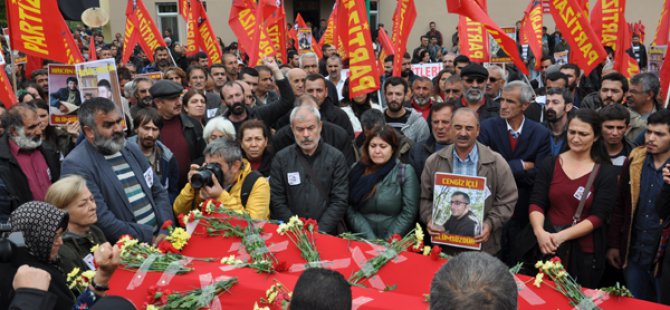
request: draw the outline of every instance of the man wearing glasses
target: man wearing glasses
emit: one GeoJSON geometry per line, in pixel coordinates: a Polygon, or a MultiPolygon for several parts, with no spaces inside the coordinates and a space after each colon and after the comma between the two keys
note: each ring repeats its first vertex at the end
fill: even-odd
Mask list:
{"type": "Polygon", "coordinates": [[[486,94],[486,90],[489,73],[483,66],[475,63],[471,63],[462,69],[460,75],[462,80],[463,90],[461,100],[457,102],[457,107],[468,107],[477,113],[480,121],[499,115],[500,105],[484,94],[486,94]]]}
{"type": "Polygon", "coordinates": [[[487,97],[491,99],[495,104],[499,105],[502,93],[502,88],[506,82],[506,71],[501,67],[497,65],[492,65],[487,69],[489,74],[486,84],[486,89],[485,93],[487,97]]]}
{"type": "Polygon", "coordinates": [[[451,215],[444,226],[445,232],[449,234],[464,236],[478,236],[481,231],[481,226],[477,217],[470,208],[470,198],[468,194],[460,191],[457,191],[452,194],[450,204],[451,215]]]}

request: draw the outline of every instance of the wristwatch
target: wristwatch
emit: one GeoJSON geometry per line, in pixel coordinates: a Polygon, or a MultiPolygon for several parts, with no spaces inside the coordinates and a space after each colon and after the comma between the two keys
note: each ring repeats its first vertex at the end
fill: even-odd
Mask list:
{"type": "Polygon", "coordinates": [[[96,277],[92,277],[91,280],[91,286],[97,291],[103,291],[101,292],[108,291],[110,289],[109,286],[102,286],[95,283],[94,278],[96,277]]]}

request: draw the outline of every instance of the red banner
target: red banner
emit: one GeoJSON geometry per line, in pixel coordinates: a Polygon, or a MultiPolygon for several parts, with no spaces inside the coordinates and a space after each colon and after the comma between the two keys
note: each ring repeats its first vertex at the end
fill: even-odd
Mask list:
{"type": "Polygon", "coordinates": [[[535,69],[540,71],[541,65],[540,60],[542,56],[542,38],[543,34],[542,31],[543,21],[542,6],[540,2],[536,0],[532,0],[525,12],[524,16],[521,23],[521,29],[519,32],[522,38],[523,44],[528,44],[530,49],[535,57],[535,69]]]}
{"type": "Polygon", "coordinates": [[[375,62],[375,56],[372,44],[370,29],[364,0],[341,0],[338,4],[338,15],[337,28],[342,29],[346,29],[346,33],[340,30],[340,37],[347,53],[349,60],[349,67],[350,71],[349,84],[350,96],[351,98],[369,93],[375,91],[380,88],[379,74],[375,62]]]}
{"type": "Polygon", "coordinates": [[[393,66],[393,76],[401,76],[401,71],[403,58],[406,51],[407,43],[411,30],[416,19],[417,13],[415,5],[413,0],[398,0],[393,16],[392,33],[392,42],[395,49],[395,54],[393,66]]]}
{"type": "Polygon", "coordinates": [[[167,47],[163,39],[162,35],[156,26],[148,11],[141,0],[128,0],[126,11],[126,15],[127,19],[126,23],[124,41],[124,51],[122,57],[122,62],[126,63],[131,55],[136,43],[139,43],[149,60],[153,62],[153,55],[156,48],[160,46],[167,47]]]}
{"type": "Polygon", "coordinates": [[[186,21],[188,21],[188,17],[190,10],[190,0],[178,0],[179,12],[181,17],[186,21]]]}
{"type": "Polygon", "coordinates": [[[664,107],[667,108],[670,95],[669,89],[670,85],[670,56],[666,54],[662,65],[659,73],[660,81],[660,89],[662,96],[661,98],[664,100],[664,107]]]}
{"type": "MultiPolygon", "coordinates": [[[[321,45],[319,45],[319,44],[312,35],[312,51],[317,55],[319,59],[322,59],[323,57],[321,49],[321,45]]],[[[297,13],[296,18],[296,23],[298,26],[298,28],[309,28],[300,14],[301,13],[297,13]]],[[[296,46],[296,49],[299,50],[298,42],[297,38],[295,42],[296,46]]],[[[343,54],[342,57],[346,57],[343,54]]]]}
{"type": "Polygon", "coordinates": [[[275,52],[266,30],[257,21],[262,17],[259,11],[257,15],[256,5],[253,0],[234,0],[229,19],[229,25],[238,38],[238,45],[248,51],[249,59],[249,65],[253,66],[257,64],[259,60],[267,56],[274,56],[275,52]]]}
{"type": "Polygon", "coordinates": [[[481,23],[492,37],[496,40],[502,50],[508,55],[519,70],[525,74],[529,74],[528,68],[525,65],[519,54],[515,40],[508,36],[482,9],[474,0],[446,0],[449,13],[456,13],[470,18],[474,21],[481,23]]]}
{"type": "Polygon", "coordinates": [[[56,0],[5,0],[11,48],[22,52],[26,54],[63,63],[73,64],[84,61],[79,49],[69,29],[61,15],[56,0]]]}
{"type": "Polygon", "coordinates": [[[570,47],[570,61],[581,67],[586,76],[599,64],[607,57],[606,53],[599,39],[595,34],[584,14],[583,10],[575,0],[552,0],[550,8],[558,30],[562,33],[564,38],[568,43],[570,47]]]}
{"type": "Polygon", "coordinates": [[[89,50],[89,61],[96,60],[97,60],[97,54],[95,44],[94,35],[91,35],[90,37],[89,50]]]}
{"type": "Polygon", "coordinates": [[[186,12],[187,32],[186,44],[185,51],[186,56],[193,56],[199,52],[201,45],[198,29],[196,21],[200,15],[199,8],[200,6],[193,0],[187,0],[186,12]]]}
{"type": "MultiPolygon", "coordinates": [[[[489,39],[488,34],[481,23],[473,21],[469,18],[465,16],[459,16],[458,32],[459,40],[459,50],[460,54],[467,56],[471,61],[481,63],[490,61],[490,56],[489,39]]],[[[476,0],[477,3],[486,14],[487,11],[487,5],[486,0],[476,0]]]]}
{"type": "Polygon", "coordinates": [[[275,51],[277,52],[278,56],[282,63],[287,63],[286,38],[286,17],[284,7],[284,0],[261,0],[260,2],[263,19],[265,22],[266,30],[275,51]]]}
{"type": "MultiPolygon", "coordinates": [[[[135,47],[139,42],[139,33],[136,29],[135,23],[133,21],[133,7],[132,0],[127,1],[126,16],[126,22],[124,30],[124,39],[122,53],[121,63],[126,64],[129,60],[133,53],[135,47]]],[[[144,49],[144,46],[141,47],[144,49]]]]}
{"type": "Polygon", "coordinates": [[[626,0],[618,0],[620,3],[620,8],[619,27],[618,42],[617,44],[619,48],[615,51],[614,69],[622,74],[629,79],[641,72],[637,61],[626,52],[627,47],[632,45],[632,41],[631,33],[625,18],[626,0]]]}
{"type": "Polygon", "coordinates": [[[199,0],[195,0],[199,9],[196,11],[199,13],[195,20],[198,26],[198,36],[200,48],[207,53],[210,65],[217,63],[222,63],[222,54],[221,47],[217,40],[216,36],[212,27],[206,11],[201,1],[199,0]]]}
{"type": "Polygon", "coordinates": [[[621,18],[624,18],[623,13],[622,0],[608,0],[606,1],[598,0],[594,6],[591,16],[591,25],[596,36],[601,39],[600,41],[603,46],[611,46],[616,52],[618,48],[617,43],[619,40],[618,36],[620,32],[619,26],[621,18]]]}
{"type": "Polygon", "coordinates": [[[0,102],[4,103],[5,107],[8,108],[17,103],[18,101],[9,79],[6,73],[5,69],[5,65],[0,65],[0,102]]]}
{"type": "Polygon", "coordinates": [[[327,29],[321,37],[318,43],[319,46],[323,46],[325,44],[330,44],[337,47],[339,56],[340,54],[343,58],[346,53],[339,37],[338,30],[336,26],[337,14],[337,0],[336,0],[335,4],[327,22],[327,29]]]}
{"type": "Polygon", "coordinates": [[[668,41],[670,25],[670,0],[665,0],[662,7],[656,31],[652,45],[668,45],[668,41]]]}
{"type": "Polygon", "coordinates": [[[395,51],[391,40],[388,36],[384,28],[382,26],[378,32],[378,40],[381,46],[379,56],[378,55],[379,72],[384,72],[384,62],[385,58],[391,55],[394,55],[395,51]]]}

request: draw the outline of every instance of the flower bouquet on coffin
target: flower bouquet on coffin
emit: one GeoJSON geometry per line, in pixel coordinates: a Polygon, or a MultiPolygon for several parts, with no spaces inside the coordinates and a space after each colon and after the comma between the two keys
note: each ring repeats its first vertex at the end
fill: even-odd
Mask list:
{"type": "Polygon", "coordinates": [[[285,262],[279,262],[269,249],[261,235],[261,229],[254,224],[254,222],[248,219],[246,228],[243,236],[242,237],[242,244],[245,250],[249,255],[251,260],[248,264],[249,267],[254,269],[258,272],[271,273],[275,271],[282,271],[286,269],[285,262]]]}
{"type": "Polygon", "coordinates": [[[359,282],[365,279],[368,279],[376,275],[382,267],[392,260],[397,257],[399,253],[408,250],[419,253],[423,253],[423,242],[424,234],[420,226],[417,224],[415,228],[402,238],[395,233],[386,244],[381,252],[376,256],[368,260],[363,265],[360,269],[350,276],[349,281],[352,285],[362,286],[359,282]]]}
{"type": "MultiPolygon", "coordinates": [[[[141,243],[136,239],[128,235],[123,235],[115,244],[121,249],[121,264],[127,269],[139,269],[143,268],[147,271],[156,271],[165,272],[171,264],[183,260],[185,256],[174,253],[163,253],[157,248],[146,243],[141,243]]],[[[175,272],[177,274],[187,273],[193,269],[186,264],[180,264],[175,272]]],[[[211,259],[199,259],[205,261],[211,261],[211,259]]]]}
{"type": "Polygon", "coordinates": [[[546,261],[539,261],[534,265],[538,270],[533,285],[539,288],[543,282],[544,275],[553,281],[555,285],[546,284],[562,294],[568,298],[571,305],[579,309],[599,309],[592,298],[588,297],[582,290],[582,288],[575,280],[565,269],[559,257],[556,256],[546,261]]]}
{"type": "Polygon", "coordinates": [[[169,235],[158,244],[158,248],[161,252],[166,253],[180,253],[186,245],[191,236],[184,228],[180,227],[173,227],[173,222],[170,220],[166,220],[163,224],[161,228],[163,230],[168,230],[169,235]]]}
{"type": "Polygon", "coordinates": [[[233,285],[237,283],[237,278],[233,277],[225,280],[219,281],[201,288],[188,291],[174,292],[166,287],[162,287],[158,288],[154,286],[150,288],[148,292],[147,301],[144,305],[144,309],[149,310],[157,310],[161,309],[168,310],[172,309],[187,310],[195,310],[208,307],[217,295],[223,291],[228,291],[233,285]]]}
{"type": "Polygon", "coordinates": [[[281,283],[275,280],[276,283],[271,286],[266,292],[264,297],[261,298],[258,302],[254,304],[253,310],[287,310],[290,304],[292,293],[281,283]]]}
{"type": "Polygon", "coordinates": [[[297,215],[290,218],[289,222],[287,223],[280,224],[277,231],[280,235],[285,236],[299,249],[303,258],[309,263],[316,263],[320,261],[320,256],[315,244],[315,233],[318,232],[318,223],[313,219],[300,219],[297,215]]]}
{"type": "Polygon", "coordinates": [[[91,270],[81,271],[79,267],[74,267],[72,271],[67,274],[66,280],[68,284],[68,288],[74,292],[78,295],[84,292],[88,286],[91,280],[95,275],[95,271],[91,270]]]}

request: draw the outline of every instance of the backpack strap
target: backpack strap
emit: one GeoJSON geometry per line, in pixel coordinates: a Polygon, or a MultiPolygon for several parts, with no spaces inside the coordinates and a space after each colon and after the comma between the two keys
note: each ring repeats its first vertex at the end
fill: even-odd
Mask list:
{"type": "Polygon", "coordinates": [[[240,198],[241,196],[241,201],[243,208],[247,209],[246,208],[246,205],[251,192],[254,185],[258,179],[259,178],[263,176],[257,171],[253,170],[252,171],[252,172],[246,176],[242,184],[241,193],[240,198]]]}

